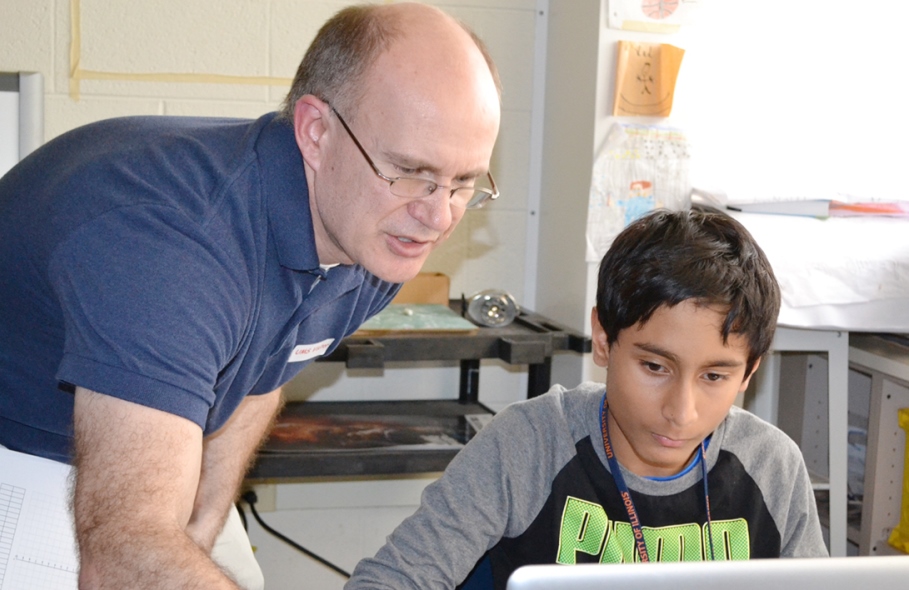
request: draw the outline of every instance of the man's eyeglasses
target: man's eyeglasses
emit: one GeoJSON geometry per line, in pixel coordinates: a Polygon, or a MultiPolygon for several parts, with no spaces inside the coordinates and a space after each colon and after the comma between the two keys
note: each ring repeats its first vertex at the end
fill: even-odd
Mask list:
{"type": "Polygon", "coordinates": [[[389,177],[380,172],[341,115],[332,106],[331,109],[377,176],[388,182],[391,193],[399,197],[411,199],[425,198],[433,194],[438,189],[450,189],[450,204],[460,208],[473,209],[480,208],[489,201],[498,198],[499,192],[491,173],[487,171],[487,177],[490,184],[490,188],[467,186],[444,186],[427,179],[411,177],[389,177]]]}

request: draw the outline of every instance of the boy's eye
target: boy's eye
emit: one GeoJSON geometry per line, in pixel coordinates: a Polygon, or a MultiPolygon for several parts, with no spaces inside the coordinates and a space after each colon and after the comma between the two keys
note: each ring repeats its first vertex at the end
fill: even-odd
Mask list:
{"type": "Polygon", "coordinates": [[[649,371],[654,372],[660,372],[663,370],[663,366],[657,363],[648,361],[642,361],[643,367],[649,371]]]}
{"type": "Polygon", "coordinates": [[[707,380],[713,382],[720,381],[724,379],[725,379],[725,375],[717,373],[707,373],[705,376],[707,380]]]}

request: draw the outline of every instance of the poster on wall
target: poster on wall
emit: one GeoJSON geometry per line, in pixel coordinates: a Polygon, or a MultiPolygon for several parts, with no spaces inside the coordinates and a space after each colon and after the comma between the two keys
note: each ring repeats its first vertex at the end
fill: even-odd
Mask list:
{"type": "Polygon", "coordinates": [[[668,44],[640,43],[622,40],[618,42],[615,91],[613,111],[613,116],[637,116],[668,117],[671,113],[676,83],[683,56],[684,50],[668,44]]]}
{"type": "Polygon", "coordinates": [[[688,140],[682,130],[666,127],[614,123],[608,132],[602,149],[594,164],[588,208],[588,222],[586,236],[587,246],[586,261],[599,262],[618,233],[630,223],[656,208],[683,210],[690,206],[691,187],[688,175],[690,154],[688,140]]]}
{"type": "Polygon", "coordinates": [[[608,0],[608,27],[614,29],[660,33],[676,33],[682,25],[691,23],[696,12],[703,0],[608,0]]]}

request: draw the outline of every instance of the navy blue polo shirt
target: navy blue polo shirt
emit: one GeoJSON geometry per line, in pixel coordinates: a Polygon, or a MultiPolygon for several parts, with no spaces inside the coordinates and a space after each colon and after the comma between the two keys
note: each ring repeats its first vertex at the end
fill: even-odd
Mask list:
{"type": "Polygon", "coordinates": [[[66,462],[71,458],[73,387],[79,386],[185,417],[210,433],[223,425],[244,396],[274,390],[388,304],[399,286],[379,280],[359,266],[337,266],[326,272],[318,266],[304,167],[291,126],[270,114],[255,121],[205,118],[133,117],[102,121],[68,132],[38,149],[0,180],[0,445],[66,462]]]}

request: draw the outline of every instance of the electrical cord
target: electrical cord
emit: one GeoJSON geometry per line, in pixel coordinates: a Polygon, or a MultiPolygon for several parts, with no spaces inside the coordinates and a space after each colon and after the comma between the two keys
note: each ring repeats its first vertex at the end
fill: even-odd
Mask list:
{"type": "MultiPolygon", "coordinates": [[[[241,497],[249,506],[253,516],[260,526],[268,532],[308,556],[348,579],[351,577],[351,574],[295,542],[281,533],[272,528],[263,521],[255,507],[255,505],[258,500],[256,493],[252,490],[247,490],[241,497]]],[[[245,516],[241,509],[240,512],[245,522],[245,516]]]]}
{"type": "Polygon", "coordinates": [[[248,532],[249,529],[246,514],[238,500],[235,505],[243,527],[244,531],[248,532]]]}

